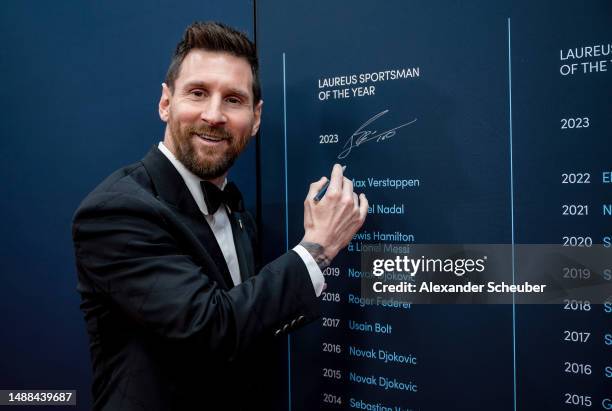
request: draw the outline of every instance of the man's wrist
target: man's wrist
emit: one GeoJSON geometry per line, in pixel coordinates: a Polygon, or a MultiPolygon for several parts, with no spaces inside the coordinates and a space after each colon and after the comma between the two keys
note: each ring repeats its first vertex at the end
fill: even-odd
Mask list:
{"type": "Polygon", "coordinates": [[[318,266],[322,271],[330,265],[332,260],[326,252],[327,250],[321,245],[315,242],[303,240],[299,243],[303,247],[308,251],[315,261],[318,266]]]}

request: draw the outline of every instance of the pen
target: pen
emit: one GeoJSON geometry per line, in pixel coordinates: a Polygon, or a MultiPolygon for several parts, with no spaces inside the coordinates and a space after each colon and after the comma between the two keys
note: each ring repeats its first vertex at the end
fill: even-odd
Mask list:
{"type": "MultiPolygon", "coordinates": [[[[328,180],[314,198],[314,201],[318,202],[319,201],[322,199],[326,192],[328,188],[330,181],[331,180],[328,180]]],[[[346,165],[345,164],[342,168],[343,174],[346,168],[346,165]]]]}

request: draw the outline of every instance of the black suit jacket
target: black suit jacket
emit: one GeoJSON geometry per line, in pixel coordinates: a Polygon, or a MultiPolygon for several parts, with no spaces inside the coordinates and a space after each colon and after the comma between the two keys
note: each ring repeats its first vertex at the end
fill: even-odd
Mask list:
{"type": "Polygon", "coordinates": [[[95,410],[206,410],[250,408],[262,400],[260,387],[266,386],[265,375],[270,364],[265,349],[287,332],[318,317],[319,307],[309,275],[301,258],[293,251],[287,252],[256,273],[254,254],[255,226],[249,214],[235,212],[230,215],[243,283],[234,287],[224,258],[212,232],[179,173],[165,156],[154,146],[142,161],[116,171],[85,198],[74,216],[73,233],[81,305],[90,339],[90,349],[94,373],[93,390],[95,410]]]}

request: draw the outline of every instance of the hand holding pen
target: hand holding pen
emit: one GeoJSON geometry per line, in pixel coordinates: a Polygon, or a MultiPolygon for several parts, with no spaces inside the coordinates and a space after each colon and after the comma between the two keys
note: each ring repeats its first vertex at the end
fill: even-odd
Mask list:
{"type": "Polygon", "coordinates": [[[310,189],[304,204],[304,222],[305,234],[301,244],[306,243],[313,244],[321,248],[323,259],[328,265],[339,251],[349,243],[354,235],[362,226],[367,215],[368,207],[368,202],[366,197],[363,193],[358,196],[353,190],[353,184],[351,180],[343,176],[344,168],[338,164],[334,164],[330,179],[323,177],[318,181],[311,184],[310,189]]]}

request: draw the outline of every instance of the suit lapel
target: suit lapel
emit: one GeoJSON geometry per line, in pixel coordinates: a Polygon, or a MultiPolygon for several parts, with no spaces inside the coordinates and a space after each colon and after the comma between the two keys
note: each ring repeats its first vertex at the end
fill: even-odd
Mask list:
{"type": "Polygon", "coordinates": [[[229,214],[232,230],[233,237],[236,249],[240,271],[241,279],[243,282],[255,274],[254,259],[252,246],[250,238],[246,230],[246,220],[244,217],[244,213],[234,212],[229,214]]]}
{"type": "MultiPolygon", "coordinates": [[[[184,182],[182,177],[171,162],[154,146],[145,157],[142,162],[153,182],[155,193],[158,199],[177,211],[177,217],[182,221],[183,225],[195,235],[207,256],[214,264],[218,271],[218,280],[226,290],[231,288],[233,284],[225,259],[213,233],[184,182]]],[[[211,267],[204,267],[208,272],[211,267]]]]}

